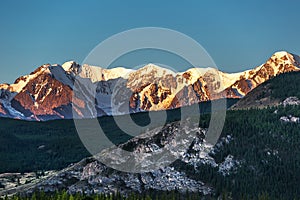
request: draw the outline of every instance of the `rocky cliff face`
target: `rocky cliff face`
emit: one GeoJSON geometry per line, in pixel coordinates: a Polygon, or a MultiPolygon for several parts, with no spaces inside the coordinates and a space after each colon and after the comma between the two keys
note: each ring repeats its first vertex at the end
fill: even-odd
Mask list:
{"type": "Polygon", "coordinates": [[[263,64],[254,69],[239,73],[229,74],[210,68],[205,69],[197,68],[192,68],[184,72],[176,73],[168,69],[162,68],[153,64],[149,64],[137,70],[121,68],[107,69],[86,65],[80,65],[74,62],[68,62],[62,65],[43,65],[29,75],[23,76],[17,79],[14,84],[0,84],[0,116],[16,118],[28,120],[42,120],[71,118],[74,116],[81,118],[117,114],[123,114],[131,112],[138,112],[148,110],[162,110],[176,108],[201,102],[221,98],[241,98],[257,86],[279,74],[291,71],[298,71],[300,67],[300,57],[286,52],[277,52],[263,64]],[[81,83],[74,86],[75,79],[81,83]]]}

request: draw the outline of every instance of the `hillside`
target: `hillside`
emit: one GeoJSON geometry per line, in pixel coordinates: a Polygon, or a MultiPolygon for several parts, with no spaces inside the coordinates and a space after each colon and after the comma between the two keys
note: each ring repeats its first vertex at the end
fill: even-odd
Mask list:
{"type": "MultiPolygon", "coordinates": [[[[38,183],[21,186],[4,191],[0,191],[1,195],[12,192],[33,191],[38,188],[51,192],[64,189],[73,194],[84,191],[89,195],[96,193],[109,193],[119,190],[122,194],[141,193],[156,194],[160,191],[176,191],[185,194],[186,190],[215,198],[219,196],[231,197],[235,199],[256,199],[264,197],[268,199],[298,199],[300,195],[298,188],[298,182],[300,178],[300,165],[299,148],[300,144],[299,123],[281,121],[281,117],[287,115],[300,116],[299,107],[288,106],[276,108],[228,111],[226,120],[222,134],[217,144],[212,148],[208,148],[205,144],[205,135],[210,119],[210,115],[203,115],[200,124],[200,133],[188,150],[181,158],[168,167],[144,173],[135,174],[117,171],[106,166],[93,158],[87,158],[56,173],[38,183]]],[[[134,151],[155,151],[154,144],[159,145],[163,141],[172,141],[173,134],[178,134],[176,122],[167,124],[158,134],[165,135],[158,140],[154,137],[144,141],[132,139],[120,147],[127,149],[129,147],[134,151]]],[[[74,149],[58,148],[64,151],[69,149],[68,158],[74,153],[74,149]]],[[[54,121],[51,123],[59,123],[62,121],[54,121]]],[[[55,161],[60,157],[53,157],[55,161]]]]}

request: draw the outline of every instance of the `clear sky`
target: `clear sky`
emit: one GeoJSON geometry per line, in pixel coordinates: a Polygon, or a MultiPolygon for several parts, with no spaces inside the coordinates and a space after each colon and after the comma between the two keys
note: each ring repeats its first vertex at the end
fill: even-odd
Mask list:
{"type": "Polygon", "coordinates": [[[276,51],[285,50],[300,55],[300,1],[294,0],[281,1],[271,0],[233,1],[228,0],[186,1],[153,0],[149,1],[107,1],[94,0],[80,1],[45,0],[41,1],[12,1],[0,1],[0,64],[1,68],[0,83],[6,82],[11,83],[19,76],[29,73],[39,66],[45,63],[62,63],[69,60],[74,60],[80,63],[97,44],[113,34],[133,28],[149,26],[170,28],[188,35],[200,43],[212,57],[220,70],[228,72],[235,72],[255,67],[263,62],[276,51]]]}

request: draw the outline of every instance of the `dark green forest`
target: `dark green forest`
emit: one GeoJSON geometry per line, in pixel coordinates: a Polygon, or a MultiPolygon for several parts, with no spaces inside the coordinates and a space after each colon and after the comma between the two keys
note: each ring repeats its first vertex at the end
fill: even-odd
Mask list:
{"type": "MultiPolygon", "coordinates": [[[[262,196],[266,199],[300,199],[300,192],[298,185],[300,178],[300,124],[296,123],[284,123],[279,120],[281,116],[287,115],[300,116],[300,106],[289,106],[285,107],[281,106],[276,108],[256,109],[233,111],[228,111],[222,136],[231,135],[234,139],[229,143],[223,144],[220,148],[216,148],[216,153],[211,155],[218,163],[222,162],[227,155],[231,154],[236,159],[242,162],[239,168],[228,176],[224,176],[217,172],[217,168],[214,168],[209,165],[199,164],[197,171],[187,164],[177,160],[173,165],[177,170],[185,171],[190,178],[203,181],[216,189],[216,196],[232,197],[234,199],[255,199],[262,196]],[[277,109],[277,113],[273,112],[277,109]]],[[[53,129],[51,133],[47,132],[36,136],[35,150],[40,143],[39,138],[43,138],[47,134],[56,133],[57,135],[52,137],[57,139],[52,141],[47,145],[52,144],[51,148],[58,149],[56,156],[50,157],[42,156],[45,152],[36,151],[37,158],[43,158],[45,163],[52,159],[62,160],[60,168],[69,161],[79,159],[79,155],[68,156],[72,155],[71,151],[76,152],[80,152],[82,156],[88,155],[79,143],[79,138],[71,140],[75,135],[68,134],[66,122],[58,121],[45,123],[53,129]],[[64,138],[66,143],[60,143],[59,134],[61,138],[64,138]],[[65,156],[63,152],[67,149],[70,151],[65,156]],[[61,128],[56,124],[61,122],[61,128]],[[58,147],[57,144],[65,144],[58,147]]],[[[207,113],[206,115],[202,115],[200,125],[202,127],[208,127],[210,117],[207,113]]],[[[13,160],[10,166],[17,165],[13,160]]],[[[22,138],[19,134],[13,138],[22,138]]],[[[31,160],[38,160],[32,156],[31,160]]],[[[12,139],[9,137],[6,144],[12,139]]],[[[3,150],[6,145],[2,145],[3,150]]],[[[7,120],[8,123],[13,121],[7,120]]],[[[47,127],[43,125],[40,127],[47,127]]]]}
{"type": "MultiPolygon", "coordinates": [[[[79,193],[73,194],[69,194],[65,191],[60,191],[50,195],[45,193],[43,191],[39,192],[36,192],[30,196],[15,195],[11,197],[5,197],[0,200],[185,200],[183,199],[192,200],[196,200],[205,199],[210,200],[217,199],[214,197],[203,197],[203,194],[184,192],[186,193],[179,193],[178,191],[164,192],[166,191],[160,192],[151,191],[153,192],[147,192],[143,194],[132,193],[128,195],[124,196],[117,192],[116,194],[101,194],[87,195],[79,193]]],[[[254,198],[250,199],[267,200],[271,200],[267,193],[261,193],[263,194],[259,194],[254,198]]],[[[232,197],[228,196],[228,193],[223,193],[219,198],[223,200],[232,199],[232,197]]],[[[242,199],[247,199],[246,197],[242,199]]]]}
{"type": "MultiPolygon", "coordinates": [[[[224,128],[221,136],[231,135],[233,139],[230,143],[224,143],[221,148],[216,148],[216,153],[211,155],[215,159],[217,163],[223,162],[227,155],[233,155],[235,159],[241,161],[240,167],[236,171],[228,176],[224,176],[217,172],[218,168],[214,168],[209,165],[199,164],[197,171],[191,166],[179,161],[173,164],[175,168],[186,172],[191,178],[209,183],[217,190],[217,196],[225,193],[235,199],[256,199],[260,194],[269,199],[300,199],[300,193],[299,187],[300,173],[300,124],[296,123],[288,123],[279,121],[280,116],[291,115],[296,116],[300,116],[300,106],[287,106],[287,107],[256,109],[233,111],[228,111],[224,128]],[[273,113],[277,109],[277,114],[273,113]]],[[[209,117],[207,120],[202,122],[202,126],[208,125],[209,117]]]]}
{"type": "Polygon", "coordinates": [[[265,84],[269,83],[272,85],[270,86],[271,92],[271,97],[276,99],[283,100],[288,97],[294,96],[299,98],[300,100],[300,92],[299,88],[300,78],[300,72],[290,72],[288,73],[284,73],[272,79],[271,79],[264,83],[265,84]]]}
{"type": "Polygon", "coordinates": [[[61,191],[50,195],[43,192],[37,192],[33,194],[29,197],[18,195],[16,195],[12,197],[5,197],[1,200],[6,200],[10,199],[15,200],[178,200],[183,199],[194,200],[198,200],[204,197],[200,194],[195,193],[191,193],[185,192],[187,193],[182,194],[177,191],[167,192],[147,192],[143,194],[140,194],[132,193],[126,196],[122,195],[121,194],[117,192],[116,194],[96,194],[87,196],[87,195],[79,193],[75,194],[69,194],[65,191],[61,191]]]}

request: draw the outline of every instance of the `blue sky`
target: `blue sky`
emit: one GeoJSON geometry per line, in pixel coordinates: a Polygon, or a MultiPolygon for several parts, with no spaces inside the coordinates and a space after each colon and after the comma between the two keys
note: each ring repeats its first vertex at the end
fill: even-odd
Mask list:
{"type": "Polygon", "coordinates": [[[179,31],[191,37],[201,44],[213,58],[220,70],[228,72],[234,72],[252,68],[262,63],[277,50],[285,50],[300,55],[300,11],[300,2],[295,0],[285,1],[266,0],[262,1],[257,0],[245,1],[190,1],[184,3],[180,1],[94,1],[90,0],[77,2],[73,1],[0,1],[0,64],[1,68],[0,83],[6,82],[11,83],[19,76],[29,73],[39,66],[45,63],[62,63],[69,60],[75,60],[80,63],[97,44],[112,35],[133,28],[151,26],[169,28],[179,31]]]}

